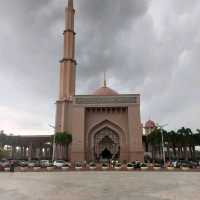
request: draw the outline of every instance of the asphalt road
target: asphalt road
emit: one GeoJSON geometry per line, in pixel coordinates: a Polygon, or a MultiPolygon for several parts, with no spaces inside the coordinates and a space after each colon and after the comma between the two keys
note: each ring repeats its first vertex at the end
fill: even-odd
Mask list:
{"type": "Polygon", "coordinates": [[[196,200],[200,199],[200,173],[190,172],[113,172],[88,172],[52,172],[12,173],[0,173],[0,200],[196,200]]]}

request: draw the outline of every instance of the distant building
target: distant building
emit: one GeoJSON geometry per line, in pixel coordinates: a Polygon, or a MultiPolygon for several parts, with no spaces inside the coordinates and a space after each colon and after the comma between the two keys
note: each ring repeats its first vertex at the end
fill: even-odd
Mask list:
{"type": "Polygon", "coordinates": [[[156,126],[155,122],[151,120],[149,120],[145,123],[144,130],[145,130],[144,135],[146,135],[146,136],[150,134],[154,129],[155,131],[156,126]]]}

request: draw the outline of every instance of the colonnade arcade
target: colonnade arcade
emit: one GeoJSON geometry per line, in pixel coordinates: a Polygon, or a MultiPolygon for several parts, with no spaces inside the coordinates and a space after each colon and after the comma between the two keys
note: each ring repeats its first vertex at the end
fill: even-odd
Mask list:
{"type": "Polygon", "coordinates": [[[4,135],[3,139],[1,142],[1,146],[6,149],[10,151],[10,158],[15,159],[30,159],[28,160],[35,159],[50,159],[52,155],[52,150],[51,137],[53,136],[47,135],[43,136],[37,135],[39,136],[18,136],[8,135],[4,135]]]}

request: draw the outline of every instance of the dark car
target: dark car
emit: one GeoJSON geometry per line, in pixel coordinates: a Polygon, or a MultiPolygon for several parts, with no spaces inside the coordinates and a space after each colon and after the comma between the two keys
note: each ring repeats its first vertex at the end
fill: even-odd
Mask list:
{"type": "Polygon", "coordinates": [[[193,168],[197,168],[199,165],[197,161],[190,161],[191,167],[193,168]]]}
{"type": "Polygon", "coordinates": [[[178,168],[183,167],[196,168],[197,166],[197,164],[191,161],[184,160],[180,160],[176,162],[176,166],[174,167],[178,168]]]}
{"type": "Polygon", "coordinates": [[[22,167],[27,167],[28,165],[28,161],[22,160],[21,159],[18,163],[19,166],[22,167]]]}

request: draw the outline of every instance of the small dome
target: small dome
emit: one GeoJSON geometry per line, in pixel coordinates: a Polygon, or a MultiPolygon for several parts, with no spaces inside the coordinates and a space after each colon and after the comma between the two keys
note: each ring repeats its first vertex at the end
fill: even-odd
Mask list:
{"type": "Polygon", "coordinates": [[[155,128],[156,126],[154,121],[150,120],[148,120],[145,124],[145,128],[155,128]]]}
{"type": "Polygon", "coordinates": [[[114,96],[119,95],[117,92],[108,87],[104,86],[96,90],[93,94],[93,95],[102,96],[114,96]]]}

